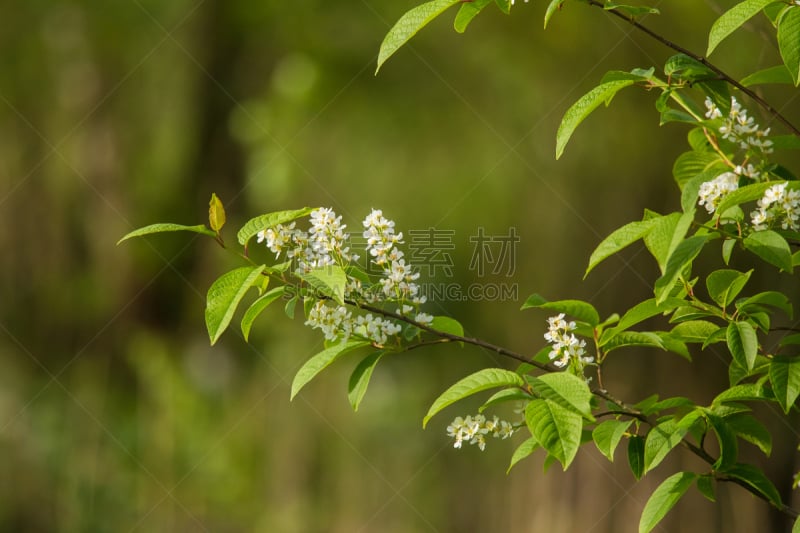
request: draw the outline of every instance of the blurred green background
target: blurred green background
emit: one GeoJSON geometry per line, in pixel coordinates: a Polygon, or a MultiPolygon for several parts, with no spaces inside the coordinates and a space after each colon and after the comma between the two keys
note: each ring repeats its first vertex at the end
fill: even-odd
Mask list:
{"type": "MultiPolygon", "coordinates": [[[[478,531],[633,532],[647,496],[675,465],[702,467],[681,453],[636,485],[622,453],[612,465],[588,445],[569,472],[541,469],[541,452],[504,474],[515,443],[491,440],[486,450],[454,450],[444,431],[452,416],[469,414],[476,402],[450,408],[422,431],[419,423],[433,397],[459,378],[485,365],[510,365],[485,352],[448,347],[393,356],[379,366],[360,412],[352,413],[346,398],[347,379],[357,359],[341,361],[289,403],[289,384],[297,368],[321,347],[321,337],[273,307],[260,318],[248,344],[234,328],[212,349],[203,326],[204,293],[214,278],[237,263],[210,240],[187,234],[165,235],[114,246],[131,229],[155,222],[204,223],[211,192],[218,194],[229,211],[228,241],[239,224],[258,214],[306,205],[332,206],[355,233],[371,207],[380,208],[404,230],[452,230],[454,276],[437,282],[517,284],[518,297],[476,302],[439,300],[428,304],[430,313],[458,316],[470,334],[532,355],[542,346],[546,315],[517,309],[527,294],[588,299],[607,315],[645,297],[657,270],[638,247],[606,263],[581,283],[589,252],[610,230],[641,216],[643,206],[664,212],[680,205],[670,172],[672,161],[686,146],[681,126],[658,127],[652,94],[632,89],[581,127],[561,161],[554,161],[555,132],[564,110],[610,69],[658,66],[671,54],[600,11],[569,3],[542,32],[543,2],[518,3],[509,18],[491,7],[461,36],[451,30],[452,13],[433,23],[373,76],[378,46],[391,24],[416,1],[126,0],[4,3],[0,33],[0,204],[3,210],[0,328],[0,531],[457,532],[478,531]],[[519,233],[513,276],[475,277],[470,239],[481,227],[493,235],[519,233]]],[[[708,400],[727,383],[722,355],[704,353],[695,366],[665,354],[646,351],[617,358],[608,387],[633,402],[657,390],[708,400]]],[[[679,504],[658,531],[781,531],[786,524],[742,490],[720,486],[717,506],[694,494],[679,504]]],[[[693,50],[704,50],[704,33],[728,2],[660,3],[665,15],[646,21],[693,50]]],[[[776,63],[776,49],[757,22],[719,51],[719,63],[736,75],[776,63]]],[[[794,429],[775,421],[775,449],[769,469],[785,495],[797,469],[794,429]]],[[[770,92],[796,122],[800,115],[796,92],[770,92]]],[[[767,464],[749,449],[742,452],[760,464],[767,464]]]]}

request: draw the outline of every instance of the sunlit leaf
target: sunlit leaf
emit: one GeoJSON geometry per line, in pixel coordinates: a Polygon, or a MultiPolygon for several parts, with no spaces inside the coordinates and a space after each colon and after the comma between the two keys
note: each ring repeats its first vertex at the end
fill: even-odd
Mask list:
{"type": "Polygon", "coordinates": [[[210,230],[204,225],[188,226],[170,223],[157,223],[137,229],[123,236],[117,243],[117,245],[131,238],[152,234],[168,232],[185,231],[197,233],[215,237],[216,233],[210,230]]]}
{"type": "Polygon", "coordinates": [[[226,216],[223,204],[214,192],[212,194],[209,205],[209,225],[212,230],[218,233],[224,225],[226,221],[226,216]]]}
{"type": "Polygon", "coordinates": [[[365,357],[355,368],[350,377],[348,385],[348,398],[354,411],[357,411],[366,392],[374,369],[379,361],[386,352],[381,351],[376,351],[365,357]]]}
{"type": "Polygon", "coordinates": [[[639,525],[639,533],[648,533],[653,530],[664,517],[675,505],[685,493],[697,477],[697,475],[691,472],[679,472],[669,477],[660,484],[649,498],[642,513],[639,525]]]}
{"type": "Polygon", "coordinates": [[[565,471],[571,463],[576,455],[581,443],[582,423],[582,416],[563,407],[557,403],[546,399],[538,399],[530,401],[525,410],[526,422],[531,433],[545,450],[560,462],[565,471]]]}
{"type": "Polygon", "coordinates": [[[758,343],[756,331],[750,323],[743,321],[736,321],[729,324],[727,328],[726,335],[727,345],[734,359],[740,365],[749,370],[753,369],[758,348],[758,343]]]}
{"type": "Polygon", "coordinates": [[[313,208],[306,207],[301,209],[276,212],[271,213],[252,218],[239,230],[237,237],[239,244],[246,245],[251,238],[261,231],[275,226],[279,224],[284,224],[310,214],[313,208]]]}
{"type": "Polygon", "coordinates": [[[285,286],[279,286],[265,293],[252,303],[243,316],[241,323],[241,329],[245,340],[248,340],[250,331],[254,320],[272,303],[283,296],[285,292],[285,286]]]}
{"type": "Polygon", "coordinates": [[[359,340],[351,340],[336,344],[318,353],[303,364],[296,374],[292,382],[290,399],[293,399],[302,388],[324,369],[344,354],[362,347],[369,346],[370,342],[359,340]]]}
{"type": "Polygon", "coordinates": [[[706,53],[707,56],[711,54],[721,41],[731,34],[759,12],[766,6],[776,1],[774,0],[746,0],[739,3],[721,15],[714,23],[709,33],[708,47],[706,53]]]}
{"type": "Polygon", "coordinates": [[[769,371],[770,381],[776,398],[787,415],[800,394],[800,357],[775,357],[770,364],[769,371]]]}
{"type": "Polygon", "coordinates": [[[539,444],[535,437],[530,437],[519,445],[513,454],[508,468],[506,473],[508,473],[518,462],[532,454],[537,449],[541,446],[539,444]]]}
{"type": "Polygon", "coordinates": [[[228,326],[241,300],[265,269],[264,264],[256,267],[241,267],[224,274],[215,281],[208,290],[205,314],[205,320],[210,339],[212,345],[216,343],[219,338],[228,326]]]}
{"type": "Polygon", "coordinates": [[[800,6],[792,5],[783,12],[778,21],[777,35],[780,53],[785,65],[791,76],[795,87],[800,83],[800,6]]]}
{"type": "Polygon", "coordinates": [[[613,463],[615,450],[623,436],[633,422],[632,420],[607,420],[598,425],[592,432],[592,437],[599,451],[613,463]]]}

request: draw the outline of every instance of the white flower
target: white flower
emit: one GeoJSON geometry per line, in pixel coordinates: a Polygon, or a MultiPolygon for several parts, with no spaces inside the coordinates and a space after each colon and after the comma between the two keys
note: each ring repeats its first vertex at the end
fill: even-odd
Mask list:
{"type": "Polygon", "coordinates": [[[585,348],[586,344],[585,340],[580,339],[570,332],[576,329],[577,325],[574,321],[567,322],[564,318],[566,314],[562,313],[547,319],[549,328],[543,337],[553,346],[548,355],[555,367],[562,368],[568,365],[573,360],[578,368],[582,369],[584,364],[593,362],[593,357],[584,355],[586,354],[585,348]]]}
{"type": "Polygon", "coordinates": [[[421,312],[416,314],[414,318],[415,322],[425,325],[430,325],[432,322],[434,317],[432,315],[425,313],[421,312]]]}
{"type": "Polygon", "coordinates": [[[495,415],[492,420],[487,420],[485,416],[478,414],[473,416],[467,416],[466,418],[456,417],[451,424],[447,426],[447,432],[448,436],[454,439],[454,448],[461,448],[464,441],[470,444],[477,444],[480,450],[483,451],[486,445],[486,436],[490,434],[496,438],[506,439],[513,435],[515,430],[509,422],[500,419],[495,415]]]}
{"type": "Polygon", "coordinates": [[[783,182],[770,187],[757,202],[758,208],[751,213],[751,222],[756,232],[768,229],[773,223],[779,221],[782,229],[796,231],[800,229],[798,222],[800,218],[800,191],[793,189],[787,189],[788,182],[783,182]]]}
{"type": "Polygon", "coordinates": [[[698,194],[699,199],[698,204],[705,207],[709,214],[714,213],[717,207],[725,196],[738,188],[738,182],[739,178],[737,174],[733,172],[725,172],[712,180],[701,184],[698,194]]]}

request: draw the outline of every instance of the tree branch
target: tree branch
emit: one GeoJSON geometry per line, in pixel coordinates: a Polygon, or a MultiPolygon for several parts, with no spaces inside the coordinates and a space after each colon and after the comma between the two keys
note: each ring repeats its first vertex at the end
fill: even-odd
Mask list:
{"type": "Polygon", "coordinates": [[[629,16],[615,9],[606,10],[603,2],[596,0],[587,0],[588,4],[600,8],[630,24],[647,35],[668,47],[678,52],[686,55],[699,62],[717,74],[720,78],[741,91],[748,96],[760,106],[768,112],[772,117],[780,122],[785,126],[796,136],[800,137],[800,130],[777,110],[752,90],[744,86],[734,78],[709,61],[705,58],[669,40],[635,20],[635,18],[629,16]]]}

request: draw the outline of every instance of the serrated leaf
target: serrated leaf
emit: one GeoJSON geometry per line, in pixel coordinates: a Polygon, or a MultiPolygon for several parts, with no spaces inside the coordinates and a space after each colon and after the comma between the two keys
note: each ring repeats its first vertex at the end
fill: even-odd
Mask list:
{"type": "Polygon", "coordinates": [[[413,8],[404,14],[387,33],[380,47],[375,74],[377,74],[383,64],[391,56],[420,30],[443,12],[461,0],[433,0],[413,8]]]}
{"type": "Polygon", "coordinates": [[[727,307],[741,291],[751,276],[753,271],[751,270],[745,273],[730,269],[722,269],[712,272],[706,279],[706,284],[709,295],[711,299],[723,308],[727,307]]]}
{"type": "Polygon", "coordinates": [[[571,107],[567,111],[563,117],[557,133],[556,159],[560,158],[568,141],[579,124],[593,111],[605,101],[607,106],[609,101],[618,91],[635,83],[633,80],[619,80],[601,84],[590,91],[582,97],[571,107]]]}
{"type": "Polygon", "coordinates": [[[489,4],[493,2],[493,0],[474,0],[470,2],[463,2],[456,16],[454,23],[454,28],[457,32],[462,33],[464,32],[471,21],[489,4]]]}
{"type": "Polygon", "coordinates": [[[638,332],[624,331],[615,335],[601,345],[605,353],[608,353],[619,348],[636,346],[653,347],[661,349],[665,349],[661,338],[656,334],[652,332],[638,332]]]}
{"type": "Polygon", "coordinates": [[[203,225],[189,226],[170,223],[157,223],[137,229],[125,235],[116,243],[117,245],[131,238],[158,233],[182,231],[187,231],[207,235],[213,237],[217,235],[212,231],[203,225]]]}
{"type": "Polygon", "coordinates": [[[753,369],[758,348],[758,341],[756,331],[750,323],[743,321],[737,321],[729,324],[726,331],[726,341],[733,358],[738,364],[749,370],[753,369]]]}
{"type": "Polygon", "coordinates": [[[648,472],[660,464],[670,451],[679,444],[688,431],[688,427],[683,427],[673,419],[669,419],[654,427],[649,431],[646,439],[644,453],[644,472],[648,472]]]}
{"type": "Polygon", "coordinates": [[[698,79],[712,77],[717,75],[710,68],[693,58],[685,54],[680,53],[670,57],[665,64],[664,69],[665,75],[671,77],[678,77],[684,80],[693,81],[698,79]]]}
{"type": "Polygon", "coordinates": [[[634,221],[623,226],[614,231],[604,239],[595,249],[592,253],[586,270],[584,274],[584,279],[592,269],[605,259],[618,252],[642,238],[649,232],[653,224],[651,221],[634,221]]]}
{"type": "Polygon", "coordinates": [[[709,238],[709,235],[696,235],[680,242],[668,259],[664,275],[657,280],[655,284],[655,290],[656,300],[659,304],[668,298],[673,287],[685,268],[690,265],[700,252],[709,238]]]}
{"type": "Polygon", "coordinates": [[[695,480],[697,475],[690,472],[679,472],[669,477],[660,484],[649,498],[642,513],[639,525],[639,533],[648,533],[653,530],[664,517],[675,505],[685,493],[695,480]]]}
{"type": "Polygon", "coordinates": [[[487,368],[474,373],[462,379],[449,388],[435,400],[423,420],[423,427],[425,427],[430,419],[441,410],[453,403],[478,392],[492,388],[503,387],[523,387],[525,383],[522,377],[514,372],[497,368],[487,368]]]}
{"type": "Polygon", "coordinates": [[[592,421],[594,420],[591,411],[591,404],[592,394],[585,380],[574,375],[563,373],[551,373],[529,378],[529,383],[536,394],[541,397],[552,401],[592,421]]]}
{"type": "Polygon", "coordinates": [[[720,156],[716,152],[702,151],[690,151],[683,153],[676,159],[672,169],[674,179],[680,188],[683,188],[686,182],[691,179],[700,174],[710,173],[708,180],[712,180],[719,174],[725,171],[725,166],[720,156]]]}
{"type": "Polygon", "coordinates": [[[263,230],[274,227],[279,224],[285,224],[309,214],[315,209],[306,207],[300,209],[275,212],[258,216],[251,219],[239,230],[237,237],[239,244],[246,246],[249,240],[258,233],[263,230]]]}
{"type": "Polygon", "coordinates": [[[775,0],[746,0],[739,3],[719,17],[714,23],[709,33],[709,38],[706,56],[710,55],[718,45],[722,41],[768,5],[775,2],[775,0]]]}
{"type": "Polygon", "coordinates": [[[722,328],[720,326],[711,322],[703,320],[692,320],[678,323],[670,332],[687,343],[703,343],[713,334],[722,328]]]}
{"type": "Polygon", "coordinates": [[[743,78],[740,83],[745,87],[749,87],[754,85],[773,84],[793,84],[793,79],[789,71],[785,65],[779,65],[760,70],[743,78]]]}
{"type": "Polygon", "coordinates": [[[590,304],[586,302],[578,300],[563,300],[550,302],[538,294],[530,295],[520,309],[523,310],[534,307],[550,310],[560,313],[563,313],[576,319],[587,323],[591,326],[595,326],[599,324],[600,320],[597,310],[590,304]]]}
{"type": "Polygon", "coordinates": [[[755,231],[749,234],[743,241],[744,247],[765,261],[779,268],[784,271],[791,273],[793,269],[792,253],[789,245],[785,238],[776,232],[769,230],[755,231]]]}
{"type": "Polygon", "coordinates": [[[623,436],[633,422],[632,420],[607,420],[598,425],[592,432],[592,437],[599,451],[612,462],[614,461],[614,454],[615,450],[623,436]]]}
{"type": "Polygon", "coordinates": [[[778,43],[781,56],[795,86],[800,85],[800,6],[794,5],[784,10],[778,21],[777,32],[778,43]]]}
{"type": "Polygon", "coordinates": [[[253,282],[264,272],[265,264],[255,267],[241,267],[226,273],[221,276],[212,284],[207,293],[205,315],[205,320],[211,344],[214,345],[228,326],[240,302],[248,290],[253,286],[253,282]]]}
{"type": "Polygon", "coordinates": [[[531,433],[545,450],[562,464],[565,471],[574,459],[581,444],[582,424],[582,416],[556,403],[547,399],[531,400],[525,410],[526,422],[531,433]]]}
{"type": "Polygon", "coordinates": [[[736,302],[736,307],[742,312],[748,313],[751,307],[767,305],[782,310],[791,319],[793,316],[793,307],[787,296],[784,293],[776,291],[766,291],[754,295],[745,299],[736,302]]]}
{"type": "Polygon", "coordinates": [[[532,454],[537,449],[541,446],[539,444],[535,437],[530,437],[518,446],[513,454],[508,468],[506,472],[508,474],[511,470],[518,462],[532,454]]]}
{"type": "Polygon", "coordinates": [[[325,349],[308,360],[297,372],[292,382],[290,399],[293,399],[302,388],[324,369],[341,356],[347,353],[362,347],[369,346],[370,342],[359,340],[351,340],[336,344],[325,349]]]}
{"type": "Polygon", "coordinates": [[[354,411],[358,411],[361,402],[367,390],[374,369],[379,361],[386,352],[380,351],[376,351],[367,356],[356,366],[349,379],[348,386],[348,398],[354,411]]]}
{"type": "Polygon", "coordinates": [[[223,204],[214,192],[212,194],[209,205],[209,226],[214,232],[218,233],[224,225],[226,221],[226,216],[223,204]]]}
{"type": "Polygon", "coordinates": [[[740,480],[756,490],[776,506],[780,508],[782,504],[781,498],[779,493],[771,481],[765,475],[761,470],[751,465],[743,464],[738,464],[727,471],[727,475],[740,480]]]}
{"type": "Polygon", "coordinates": [[[606,329],[601,336],[600,341],[601,346],[606,343],[614,336],[620,332],[626,330],[632,326],[657,315],[668,312],[684,304],[684,301],[676,298],[669,299],[661,304],[657,304],[654,297],[637,304],[626,312],[621,318],[616,326],[606,329]]]}
{"type": "Polygon", "coordinates": [[[344,305],[344,298],[345,288],[347,284],[347,275],[341,267],[335,265],[331,265],[315,269],[299,276],[323,296],[330,298],[340,305],[344,305]]]}
{"type": "Polygon", "coordinates": [[[800,358],[796,357],[784,357],[780,356],[774,358],[771,362],[769,368],[769,375],[771,384],[776,398],[787,415],[800,394],[800,358]]]}
{"type": "Polygon", "coordinates": [[[767,456],[771,455],[772,443],[771,435],[764,425],[751,415],[746,413],[739,413],[726,417],[726,420],[733,431],[742,439],[758,447],[767,456]]]}
{"type": "Polygon", "coordinates": [[[254,321],[267,306],[284,295],[285,291],[285,286],[279,286],[265,293],[252,303],[243,316],[241,323],[241,329],[246,342],[249,338],[249,334],[254,321]]]}
{"type": "Polygon", "coordinates": [[[628,464],[635,478],[639,481],[644,473],[644,461],[645,439],[637,435],[629,437],[628,448],[627,446],[628,464]]]}

